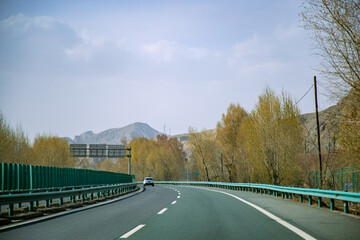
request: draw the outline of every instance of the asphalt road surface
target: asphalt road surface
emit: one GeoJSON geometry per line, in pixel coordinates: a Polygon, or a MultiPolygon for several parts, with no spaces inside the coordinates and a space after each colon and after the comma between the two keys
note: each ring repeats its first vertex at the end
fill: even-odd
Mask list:
{"type": "Polygon", "coordinates": [[[71,213],[44,221],[33,223],[16,228],[0,232],[0,239],[120,239],[124,238],[133,239],[252,239],[359,239],[360,233],[360,218],[310,206],[276,198],[272,196],[221,189],[178,186],[158,186],[153,187],[148,186],[145,191],[129,198],[82,211],[71,213]]]}

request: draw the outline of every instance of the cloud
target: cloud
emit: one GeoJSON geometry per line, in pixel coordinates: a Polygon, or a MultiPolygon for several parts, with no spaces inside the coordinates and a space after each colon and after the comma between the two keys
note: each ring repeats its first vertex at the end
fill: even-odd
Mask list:
{"type": "Polygon", "coordinates": [[[69,58],[74,59],[81,59],[87,62],[93,57],[94,53],[97,49],[102,48],[104,45],[104,39],[101,37],[96,36],[95,33],[87,31],[88,30],[82,30],[81,32],[77,34],[80,40],[78,44],[70,48],[65,49],[66,54],[69,58]]]}
{"type": "Polygon", "coordinates": [[[243,75],[246,74],[255,74],[261,72],[272,73],[276,73],[282,69],[282,63],[273,58],[274,50],[273,46],[267,42],[264,38],[260,38],[258,35],[253,35],[252,37],[234,45],[231,50],[231,53],[228,58],[228,63],[231,68],[234,68],[243,75]]]}
{"type": "Polygon", "coordinates": [[[2,46],[0,50],[5,50],[6,45],[6,52],[7,52],[13,55],[21,55],[28,63],[29,61],[28,57],[34,57],[40,60],[54,61],[59,60],[66,61],[66,58],[80,60],[87,62],[94,56],[96,51],[105,45],[105,41],[101,36],[97,36],[95,32],[89,31],[85,29],[78,31],[73,28],[68,24],[48,16],[29,17],[21,13],[19,14],[10,16],[10,17],[4,20],[0,21],[0,31],[1,35],[0,40],[2,46]]]}
{"type": "Polygon", "coordinates": [[[292,25],[288,27],[280,26],[280,25],[276,27],[273,33],[274,37],[275,36],[279,39],[284,39],[282,40],[289,39],[287,40],[291,39],[296,38],[302,35],[306,35],[305,31],[306,30],[296,25],[292,25]]]}
{"type": "Polygon", "coordinates": [[[28,17],[22,13],[18,13],[20,14],[10,16],[10,17],[4,20],[0,21],[0,28],[1,30],[12,29],[16,29],[19,33],[24,32],[32,28],[39,28],[48,29],[52,28],[55,24],[55,22],[52,18],[45,16],[40,16],[32,18],[28,17]]]}
{"type": "Polygon", "coordinates": [[[289,61],[295,62],[297,52],[294,52],[294,43],[296,43],[298,38],[302,33],[298,27],[294,26],[290,26],[286,28],[278,25],[270,35],[261,35],[255,34],[251,37],[235,44],[231,49],[231,51],[227,59],[228,66],[233,69],[236,69],[241,75],[254,74],[261,72],[266,73],[266,75],[279,73],[288,67],[289,61]]]}
{"type": "Polygon", "coordinates": [[[11,39],[16,40],[28,38],[33,38],[37,39],[40,37],[45,38],[49,41],[56,42],[64,46],[68,46],[72,44],[77,41],[77,36],[73,29],[68,25],[60,21],[54,19],[50,17],[46,16],[29,17],[21,13],[11,16],[8,18],[0,21],[0,31],[2,36],[2,40],[11,39]]]}
{"type": "Polygon", "coordinates": [[[271,53],[272,47],[265,42],[260,39],[260,37],[256,35],[254,35],[250,38],[245,40],[245,41],[238,43],[233,47],[232,51],[233,53],[232,58],[237,59],[245,59],[252,58],[250,59],[258,58],[262,58],[266,57],[271,53]]]}
{"type": "Polygon", "coordinates": [[[127,47],[125,40],[121,41],[109,39],[104,36],[98,34],[94,31],[85,29],[78,30],[74,29],[71,25],[47,16],[29,17],[23,14],[16,14],[4,20],[0,21],[0,61],[0,72],[26,73],[25,75],[35,74],[39,76],[44,76],[48,75],[55,76],[81,76],[88,79],[100,76],[117,75],[128,62],[130,51],[127,47]]]}
{"type": "Polygon", "coordinates": [[[23,72],[21,71],[37,73],[61,71],[60,66],[64,61],[65,49],[74,47],[80,42],[80,38],[72,28],[67,24],[47,16],[29,17],[23,14],[16,14],[4,20],[0,21],[0,52],[2,53],[0,56],[0,70],[5,71],[23,72]]]}
{"type": "Polygon", "coordinates": [[[183,58],[197,60],[202,59],[208,56],[219,56],[220,53],[216,52],[212,52],[204,48],[199,48],[189,47],[179,43],[175,41],[162,40],[157,42],[148,44],[144,44],[142,47],[143,52],[157,63],[167,63],[172,61],[177,58],[183,58]]]}

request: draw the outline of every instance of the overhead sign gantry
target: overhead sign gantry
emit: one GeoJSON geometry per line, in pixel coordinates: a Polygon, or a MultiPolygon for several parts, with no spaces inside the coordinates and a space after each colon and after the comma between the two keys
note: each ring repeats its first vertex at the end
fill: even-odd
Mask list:
{"type": "Polygon", "coordinates": [[[131,147],[126,148],[125,145],[119,145],[97,144],[70,144],[70,155],[73,157],[80,157],[101,158],[123,158],[128,157],[129,161],[128,170],[128,174],[131,174],[131,147]],[[128,154],[126,154],[126,151],[128,151],[128,154]]]}

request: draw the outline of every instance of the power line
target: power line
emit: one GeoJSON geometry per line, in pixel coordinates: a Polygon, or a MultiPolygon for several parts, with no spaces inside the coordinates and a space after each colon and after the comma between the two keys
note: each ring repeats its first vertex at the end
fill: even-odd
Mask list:
{"type": "Polygon", "coordinates": [[[311,86],[308,90],[296,103],[297,104],[305,97],[314,86],[315,85],[311,85],[311,86]]]}

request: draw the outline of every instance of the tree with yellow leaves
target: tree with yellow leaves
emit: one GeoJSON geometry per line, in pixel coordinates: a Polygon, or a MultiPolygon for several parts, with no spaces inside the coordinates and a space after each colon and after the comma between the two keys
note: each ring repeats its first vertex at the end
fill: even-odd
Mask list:
{"type": "Polygon", "coordinates": [[[223,170],[221,161],[221,157],[219,154],[218,147],[216,141],[216,133],[211,130],[203,130],[202,132],[198,132],[190,127],[189,132],[189,142],[191,150],[191,161],[195,162],[196,170],[199,174],[198,180],[215,181],[224,180],[223,175],[224,177],[223,170]]]}
{"type": "Polygon", "coordinates": [[[299,120],[299,110],[291,99],[287,94],[283,93],[281,97],[276,96],[272,89],[266,88],[265,93],[259,97],[258,103],[242,126],[242,132],[244,133],[245,145],[248,160],[251,165],[251,182],[269,183],[277,185],[281,184],[290,185],[301,185],[302,178],[299,163],[302,158],[303,143],[302,132],[299,120]]]}
{"type": "Polygon", "coordinates": [[[75,163],[74,158],[70,157],[68,142],[64,139],[59,138],[54,136],[40,135],[35,138],[33,146],[33,159],[32,164],[35,165],[47,166],[60,167],[75,168],[75,163]]]}
{"type": "Polygon", "coordinates": [[[145,177],[151,176],[157,180],[164,180],[168,181],[180,179],[181,175],[184,171],[185,161],[185,155],[182,146],[176,138],[169,138],[165,135],[159,135],[156,139],[136,138],[132,139],[129,144],[132,148],[132,171],[137,177],[137,179],[142,179],[145,177]]]}
{"type": "Polygon", "coordinates": [[[31,147],[28,139],[23,130],[19,127],[14,131],[6,122],[4,117],[0,111],[0,162],[8,163],[29,164],[31,163],[31,159],[32,155],[31,147]]]}
{"type": "Polygon", "coordinates": [[[246,161],[246,154],[243,145],[244,145],[241,136],[240,128],[242,123],[247,117],[247,112],[238,104],[232,104],[227,108],[227,113],[222,115],[222,119],[217,125],[216,132],[220,150],[224,166],[227,170],[228,176],[228,180],[231,182],[235,182],[239,181],[244,182],[248,182],[249,178],[248,169],[249,171],[248,165],[246,161]]]}

